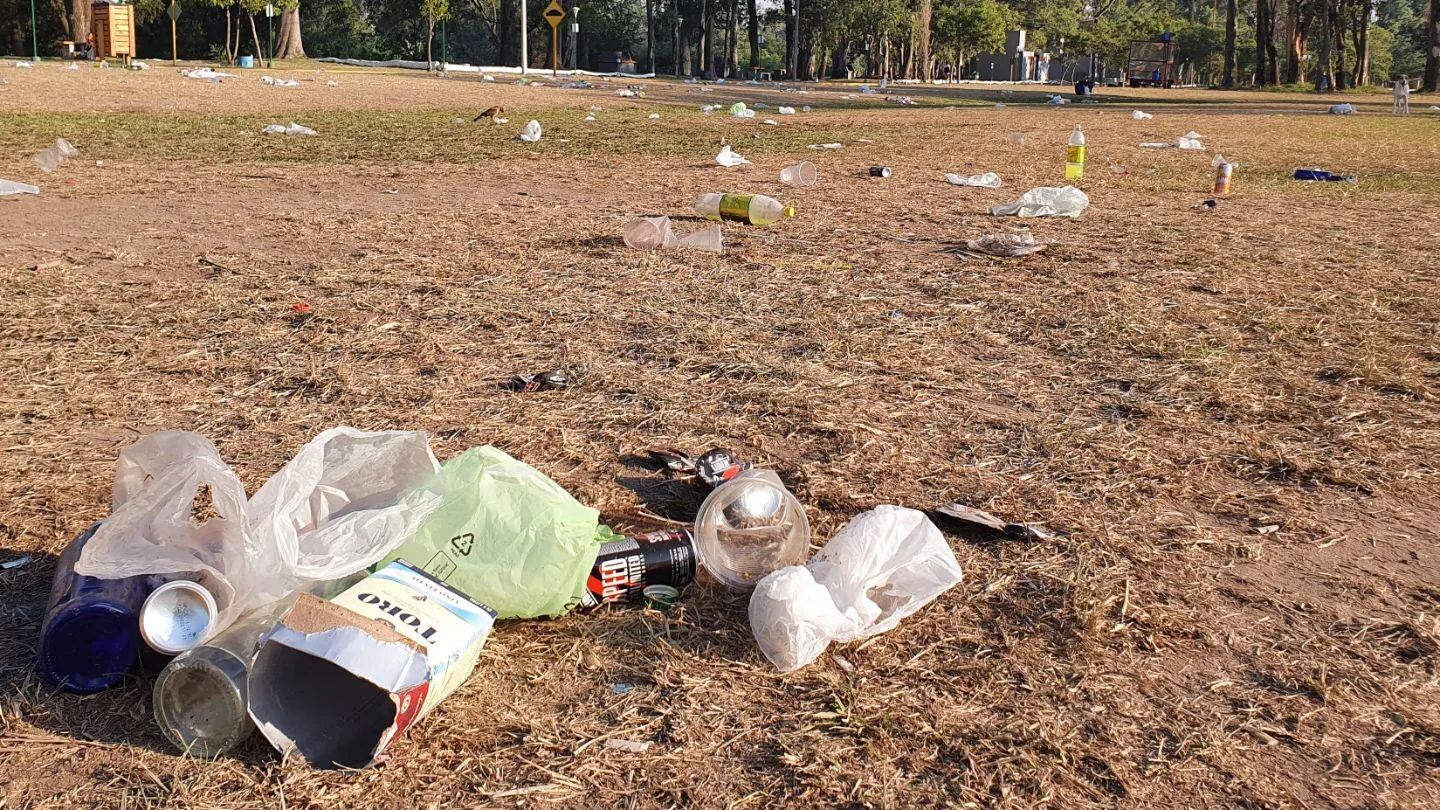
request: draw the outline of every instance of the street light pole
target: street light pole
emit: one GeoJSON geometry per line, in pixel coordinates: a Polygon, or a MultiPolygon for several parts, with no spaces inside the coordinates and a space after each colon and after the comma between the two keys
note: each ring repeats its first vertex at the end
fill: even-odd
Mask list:
{"type": "Polygon", "coordinates": [[[580,6],[572,6],[572,11],[570,61],[572,70],[579,70],[578,59],[578,42],[580,29],[579,20],[580,6]]]}
{"type": "Polygon", "coordinates": [[[520,71],[522,75],[528,74],[528,9],[527,11],[528,0],[520,0],[520,71]]]}
{"type": "Polygon", "coordinates": [[[30,0],[30,5],[32,28],[32,42],[33,60],[39,62],[38,47],[38,36],[36,26],[36,12],[34,0],[30,0]]]}

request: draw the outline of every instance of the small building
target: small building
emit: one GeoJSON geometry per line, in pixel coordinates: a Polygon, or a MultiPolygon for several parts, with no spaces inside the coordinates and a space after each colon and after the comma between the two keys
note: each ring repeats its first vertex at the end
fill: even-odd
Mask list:
{"type": "Polygon", "coordinates": [[[95,3],[92,7],[92,32],[95,37],[95,51],[94,58],[122,58],[128,63],[136,54],[136,31],[133,6],[117,3],[95,3]]]}

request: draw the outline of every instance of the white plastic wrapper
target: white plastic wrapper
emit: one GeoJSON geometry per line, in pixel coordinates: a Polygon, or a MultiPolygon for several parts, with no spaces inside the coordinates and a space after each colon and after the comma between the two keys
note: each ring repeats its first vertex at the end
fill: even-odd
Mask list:
{"type": "Polygon", "coordinates": [[[370,432],[342,426],[317,435],[248,502],[243,486],[207,438],[191,432],[169,431],[148,435],[121,452],[112,497],[114,509],[85,547],[75,567],[80,574],[104,578],[176,574],[196,577],[215,597],[221,609],[210,635],[220,632],[241,614],[292,593],[305,581],[336,579],[369,567],[409,537],[442,501],[435,482],[439,468],[423,432],[397,431],[370,432]],[[209,490],[215,516],[197,524],[192,520],[202,486],[209,490]]]}
{"type": "Polygon", "coordinates": [[[985,173],[966,176],[950,173],[945,173],[945,178],[949,184],[960,186],[996,188],[1002,187],[1002,180],[999,175],[993,172],[985,172],[985,173]]]}
{"type": "Polygon", "coordinates": [[[807,566],[789,566],[769,574],[759,582],[748,605],[751,629],[764,655],[783,673],[798,669],[817,659],[832,642],[852,641],[888,631],[962,580],[962,571],[944,536],[922,512],[898,506],[882,506],[857,516],[826,545],[807,566]]]}
{"type": "Polygon", "coordinates": [[[750,161],[732,150],[731,146],[727,144],[720,150],[715,159],[717,164],[726,168],[750,163],[750,161]]]}
{"type": "Polygon", "coordinates": [[[990,213],[994,216],[1004,216],[1015,215],[1023,218],[1047,216],[1056,216],[1076,218],[1088,207],[1089,201],[1087,195],[1077,188],[1070,186],[1062,187],[1037,187],[1026,192],[1013,204],[992,207],[990,213]]]}
{"type": "Polygon", "coordinates": [[[518,137],[522,141],[529,143],[538,142],[542,136],[542,129],[540,123],[536,120],[532,119],[523,127],[518,137]]]}
{"type": "Polygon", "coordinates": [[[1148,120],[1153,119],[1153,115],[1140,110],[1133,110],[1131,116],[1133,120],[1148,120]]]}

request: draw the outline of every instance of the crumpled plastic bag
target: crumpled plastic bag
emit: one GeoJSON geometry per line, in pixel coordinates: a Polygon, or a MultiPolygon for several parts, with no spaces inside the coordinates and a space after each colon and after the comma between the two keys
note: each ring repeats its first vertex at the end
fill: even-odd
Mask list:
{"type": "Polygon", "coordinates": [[[292,121],[288,126],[280,124],[270,124],[265,126],[262,131],[265,134],[280,134],[285,135],[310,137],[318,134],[315,130],[292,121]]]}
{"type": "Polygon", "coordinates": [[[994,216],[1004,216],[1015,215],[1024,218],[1046,216],[1058,216],[1076,218],[1089,206],[1088,197],[1084,192],[1072,186],[1062,187],[1037,187],[1026,192],[1013,204],[992,207],[990,213],[994,216]]]}
{"type": "Polygon", "coordinates": [[[732,150],[731,146],[727,144],[720,150],[715,159],[717,164],[726,167],[732,167],[752,162],[732,150]]]}
{"type": "Polygon", "coordinates": [[[493,446],[472,448],[445,463],[439,481],[444,501],[415,534],[384,558],[382,564],[400,558],[492,608],[500,619],[563,615],[579,603],[603,538],[598,535],[598,511],[579,503],[553,480],[493,446]]]}
{"type": "Polygon", "coordinates": [[[285,87],[299,87],[299,82],[292,79],[279,79],[273,78],[267,75],[261,78],[262,83],[270,86],[285,87]]]}
{"type": "Polygon", "coordinates": [[[1336,115],[1350,115],[1355,113],[1355,107],[1350,103],[1343,103],[1334,105],[1329,108],[1329,113],[1336,115]]]}
{"type": "Polygon", "coordinates": [[[0,179],[0,196],[23,194],[39,195],[40,191],[39,187],[15,181],[0,179]]]}
{"type": "Polygon", "coordinates": [[[718,253],[723,252],[722,233],[720,225],[707,227],[682,237],[676,234],[668,216],[638,218],[627,224],[623,234],[624,244],[633,249],[650,250],[676,248],[686,248],[718,253]]]}
{"type": "Polygon", "coordinates": [[[960,186],[996,188],[1002,187],[1002,181],[999,175],[993,172],[966,176],[950,173],[945,174],[945,178],[949,184],[960,186]]]}
{"type": "Polygon", "coordinates": [[[1027,232],[1016,234],[987,234],[975,239],[967,240],[966,247],[969,251],[1002,257],[1018,257],[1046,250],[1047,245],[1036,240],[1032,234],[1027,232]]]}
{"type": "Polygon", "coordinates": [[[1153,119],[1153,115],[1140,110],[1133,110],[1131,116],[1133,120],[1148,120],[1153,119]]]}
{"type": "Polygon", "coordinates": [[[188,431],[164,431],[146,436],[121,452],[112,493],[113,510],[84,549],[75,567],[80,574],[104,578],[172,574],[195,575],[215,596],[220,609],[210,635],[220,632],[241,614],[290,594],[306,581],[335,579],[365,569],[408,536],[442,501],[433,483],[439,468],[423,432],[397,431],[372,432],[340,427],[323,432],[310,442],[247,503],[244,487],[207,438],[188,431]],[[192,520],[202,486],[209,491],[215,516],[197,524],[192,520]]]}
{"type": "Polygon", "coordinates": [[[536,120],[532,119],[524,126],[518,136],[519,140],[529,143],[538,142],[542,136],[542,129],[540,123],[536,120]]]}
{"type": "Polygon", "coordinates": [[[1176,145],[1180,150],[1199,151],[1204,151],[1205,147],[1196,137],[1183,136],[1177,139],[1176,145]]]}
{"type": "Polygon", "coordinates": [[[857,516],[824,547],[807,566],[789,566],[771,573],[759,581],[749,603],[749,621],[760,650],[782,672],[791,672],[816,660],[832,642],[848,642],[888,631],[962,580],[962,570],[942,534],[922,512],[898,506],[881,506],[857,516]]]}
{"type": "Polygon", "coordinates": [[[193,69],[180,71],[188,78],[206,80],[217,80],[221,78],[234,78],[237,74],[215,71],[213,68],[207,67],[193,69]]]}

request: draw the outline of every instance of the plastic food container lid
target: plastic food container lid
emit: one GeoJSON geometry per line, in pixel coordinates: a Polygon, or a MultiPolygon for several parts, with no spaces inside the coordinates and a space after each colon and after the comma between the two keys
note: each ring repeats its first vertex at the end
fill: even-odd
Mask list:
{"type": "Polygon", "coordinates": [[[187,580],[175,580],[160,586],[149,595],[141,609],[139,622],[141,635],[147,644],[158,652],[169,654],[178,654],[196,646],[206,637],[218,613],[218,608],[213,596],[200,584],[187,580]]]}

